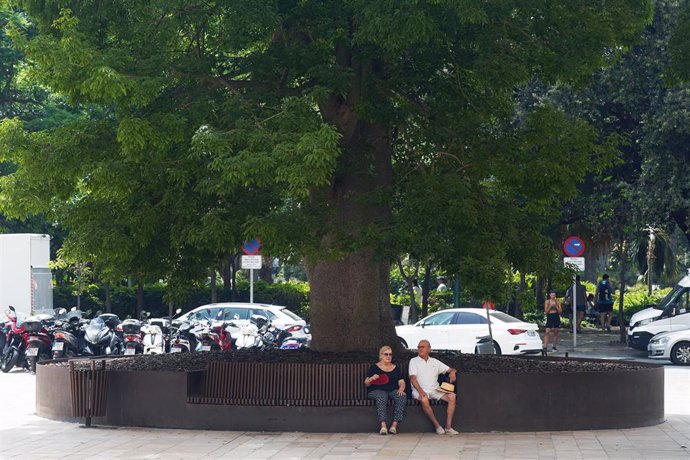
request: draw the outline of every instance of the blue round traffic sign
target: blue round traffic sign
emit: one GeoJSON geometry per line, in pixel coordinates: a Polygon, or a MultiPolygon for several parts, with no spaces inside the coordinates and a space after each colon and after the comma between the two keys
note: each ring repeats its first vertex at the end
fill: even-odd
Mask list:
{"type": "Polygon", "coordinates": [[[249,241],[243,244],[242,249],[245,255],[258,255],[261,247],[261,240],[257,238],[249,241]]]}
{"type": "Polygon", "coordinates": [[[585,250],[585,245],[583,240],[576,236],[569,236],[563,244],[563,251],[566,256],[573,257],[581,257],[585,250]]]}

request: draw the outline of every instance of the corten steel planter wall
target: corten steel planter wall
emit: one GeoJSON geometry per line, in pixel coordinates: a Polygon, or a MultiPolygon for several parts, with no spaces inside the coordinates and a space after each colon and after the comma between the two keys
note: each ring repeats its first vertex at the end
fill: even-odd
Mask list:
{"type": "MultiPolygon", "coordinates": [[[[109,371],[106,416],[94,418],[96,424],[177,428],[265,431],[350,432],[374,431],[377,427],[376,416],[370,401],[361,399],[361,387],[353,389],[358,396],[330,405],[316,398],[309,403],[301,396],[298,401],[285,399],[285,388],[291,388],[300,394],[319,397],[335,386],[347,389],[350,381],[362,381],[364,372],[355,365],[358,373],[347,376],[334,368],[350,366],[334,364],[330,374],[323,374],[323,368],[318,371],[325,382],[321,388],[298,388],[281,381],[286,378],[285,363],[248,363],[257,367],[243,369],[250,374],[265,376],[263,381],[227,376],[242,386],[238,393],[229,392],[221,383],[209,381],[207,372],[159,372],[109,371]],[[247,385],[262,390],[245,399],[247,385]],[[273,385],[284,390],[268,390],[273,385]]],[[[494,374],[459,374],[456,428],[465,432],[506,431],[542,431],[636,427],[658,424],[664,421],[664,370],[662,366],[647,365],[638,370],[609,372],[494,374]],[[603,393],[606,399],[603,403],[599,398],[603,393]]],[[[40,364],[37,374],[37,414],[44,417],[74,421],[70,413],[69,391],[54,391],[55,382],[68,382],[68,367],[40,364]]],[[[432,427],[418,406],[410,405],[402,428],[406,432],[430,432],[432,427]]],[[[444,420],[445,404],[434,408],[438,418],[444,420]]],[[[298,375],[305,369],[292,371],[298,375]]],[[[319,365],[310,365],[316,370],[319,365]]]]}

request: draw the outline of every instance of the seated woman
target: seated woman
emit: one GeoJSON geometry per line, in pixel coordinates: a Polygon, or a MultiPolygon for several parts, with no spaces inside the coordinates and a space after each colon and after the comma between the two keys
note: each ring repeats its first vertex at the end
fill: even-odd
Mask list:
{"type": "Polygon", "coordinates": [[[405,382],[399,367],[392,363],[392,349],[388,346],[383,346],[379,351],[379,361],[371,366],[368,371],[364,383],[367,388],[369,398],[375,400],[381,435],[392,434],[397,434],[398,423],[403,420],[407,396],[405,392],[405,382]],[[389,398],[393,400],[395,404],[394,416],[390,429],[387,428],[387,402],[389,398]]]}

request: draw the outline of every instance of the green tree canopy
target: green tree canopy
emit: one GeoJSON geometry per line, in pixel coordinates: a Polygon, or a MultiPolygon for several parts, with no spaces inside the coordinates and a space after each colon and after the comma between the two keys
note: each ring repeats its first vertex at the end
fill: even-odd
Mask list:
{"type": "Polygon", "coordinates": [[[576,193],[574,183],[561,177],[583,177],[592,159],[610,157],[613,143],[586,124],[545,105],[517,114],[516,89],[537,73],[543,81],[577,83],[635,40],[651,14],[651,0],[614,0],[601,4],[582,0],[478,1],[347,0],[331,1],[157,0],[108,2],[40,0],[12,0],[38,23],[37,37],[13,33],[32,64],[32,77],[76,104],[97,104],[105,108],[105,116],[38,133],[27,133],[16,120],[2,123],[3,158],[19,165],[17,172],[3,181],[4,208],[18,216],[51,209],[75,231],[103,226],[103,240],[83,251],[104,258],[103,266],[133,269],[160,258],[170,267],[185,267],[206,254],[237,245],[243,235],[261,235],[272,254],[305,254],[311,287],[311,316],[315,332],[314,347],[323,350],[370,349],[395,341],[389,309],[388,284],[391,255],[402,251],[436,258],[449,270],[465,266],[478,273],[479,285],[490,286],[507,262],[530,257],[512,248],[523,238],[542,246],[539,222],[559,199],[576,193]],[[112,263],[123,244],[122,259],[112,263]]]}

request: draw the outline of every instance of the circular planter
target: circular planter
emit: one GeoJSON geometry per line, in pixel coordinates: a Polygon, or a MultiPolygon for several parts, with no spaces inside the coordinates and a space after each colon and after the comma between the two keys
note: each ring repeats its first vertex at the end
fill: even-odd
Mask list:
{"type": "MultiPolygon", "coordinates": [[[[361,386],[364,364],[333,364],[241,363],[244,367],[232,363],[222,372],[212,370],[183,372],[106,370],[107,387],[105,416],[92,418],[95,424],[170,428],[269,431],[336,432],[369,432],[377,427],[375,412],[361,386]]],[[[605,372],[501,373],[462,373],[458,376],[456,426],[461,432],[513,431],[545,431],[624,428],[654,425],[664,421],[664,371],[663,366],[635,364],[635,368],[605,372]],[[597,398],[603,388],[607,389],[606,405],[597,398]]],[[[66,421],[78,421],[73,412],[75,391],[70,391],[70,369],[66,363],[40,363],[36,377],[36,411],[39,416],[66,421]]],[[[406,432],[431,431],[432,427],[416,403],[410,400],[402,428],[406,432]]],[[[438,418],[445,418],[445,404],[434,406],[438,418]]],[[[559,363],[562,358],[530,358],[559,363]]]]}

